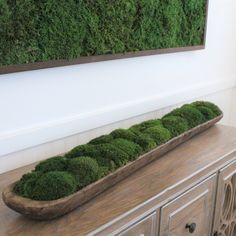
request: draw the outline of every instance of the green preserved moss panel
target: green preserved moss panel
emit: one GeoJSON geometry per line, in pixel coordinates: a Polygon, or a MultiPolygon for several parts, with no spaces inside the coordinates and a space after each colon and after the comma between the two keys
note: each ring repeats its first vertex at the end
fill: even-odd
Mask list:
{"type": "Polygon", "coordinates": [[[171,139],[200,124],[209,121],[222,114],[222,112],[219,107],[212,103],[203,101],[199,101],[189,104],[183,105],[182,107],[175,109],[160,119],[149,120],[133,126],[128,129],[117,129],[107,135],[103,135],[90,141],[89,143],[77,146],[63,156],[57,156],[43,161],[36,165],[35,170],[30,173],[23,175],[21,179],[15,184],[13,191],[17,194],[29,198],[37,200],[54,200],[69,195],[77,190],[81,189],[121,167],[134,160],[144,153],[148,152],[171,139]]]}
{"type": "Polygon", "coordinates": [[[41,1],[27,0],[16,1],[6,0],[0,0],[0,65],[20,64],[61,59],[71,59],[86,56],[120,53],[155,49],[203,45],[206,16],[206,4],[207,0],[134,0],[63,0],[59,1],[53,0],[45,0],[41,1]]]}

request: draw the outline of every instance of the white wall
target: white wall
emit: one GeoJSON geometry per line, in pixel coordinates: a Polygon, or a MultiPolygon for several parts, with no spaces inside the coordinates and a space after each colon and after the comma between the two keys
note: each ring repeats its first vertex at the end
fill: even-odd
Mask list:
{"type": "Polygon", "coordinates": [[[236,32],[235,28],[236,16],[235,12],[236,4],[235,0],[210,0],[206,50],[189,52],[112,61],[34,71],[3,75],[0,76],[0,105],[1,109],[0,122],[0,164],[6,155],[31,147],[63,138],[72,135],[146,113],[222,90],[233,87],[236,81],[236,32]]]}
{"type": "MultiPolygon", "coordinates": [[[[73,148],[75,146],[86,143],[93,138],[103,134],[108,134],[113,130],[121,127],[125,128],[129,127],[134,124],[139,123],[145,120],[154,118],[161,117],[168,112],[178,106],[181,106],[184,102],[178,104],[166,107],[159,110],[148,113],[118,122],[114,123],[71,136],[36,146],[20,151],[6,155],[2,156],[0,160],[0,173],[1,173],[35,162],[66,152],[73,148]]],[[[236,99],[236,89],[229,89],[221,91],[202,97],[197,98],[211,101],[218,104],[222,109],[223,107],[224,117],[220,123],[223,124],[236,126],[236,120],[231,118],[236,118],[236,112],[234,108],[234,102],[236,99]]],[[[191,102],[192,100],[186,101],[191,102]]]]}

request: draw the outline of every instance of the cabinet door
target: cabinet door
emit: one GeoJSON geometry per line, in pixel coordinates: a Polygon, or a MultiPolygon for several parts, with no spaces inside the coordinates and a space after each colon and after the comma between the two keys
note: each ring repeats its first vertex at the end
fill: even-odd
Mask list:
{"type": "Polygon", "coordinates": [[[216,178],[216,174],[200,184],[194,187],[166,205],[161,209],[161,217],[160,236],[210,236],[211,232],[213,220],[213,209],[215,196],[216,178]]]}
{"type": "Polygon", "coordinates": [[[225,236],[236,236],[236,161],[235,161],[222,169],[220,171],[218,179],[218,185],[216,205],[215,215],[214,230],[214,235],[225,236]]]}
{"type": "Polygon", "coordinates": [[[119,236],[154,236],[155,234],[156,215],[156,214],[156,213],[153,214],[139,221],[132,226],[127,229],[121,233],[120,232],[119,236]]]}

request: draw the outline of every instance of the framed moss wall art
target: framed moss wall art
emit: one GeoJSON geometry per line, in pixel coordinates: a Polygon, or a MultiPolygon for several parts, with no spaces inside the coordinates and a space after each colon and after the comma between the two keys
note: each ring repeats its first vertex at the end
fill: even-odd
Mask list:
{"type": "Polygon", "coordinates": [[[68,65],[124,58],[193,50],[204,49],[205,47],[206,24],[207,20],[208,0],[63,0],[59,1],[55,0],[45,0],[41,1],[31,0],[12,1],[10,0],[0,0],[0,74],[6,73],[68,65]]]}

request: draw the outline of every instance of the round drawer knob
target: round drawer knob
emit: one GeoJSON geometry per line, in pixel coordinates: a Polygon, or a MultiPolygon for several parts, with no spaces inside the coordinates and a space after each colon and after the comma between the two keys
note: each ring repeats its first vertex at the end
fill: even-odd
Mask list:
{"type": "Polygon", "coordinates": [[[191,233],[191,234],[195,232],[196,228],[196,224],[194,223],[190,223],[192,224],[187,224],[185,228],[188,229],[189,233],[191,233]]]}

